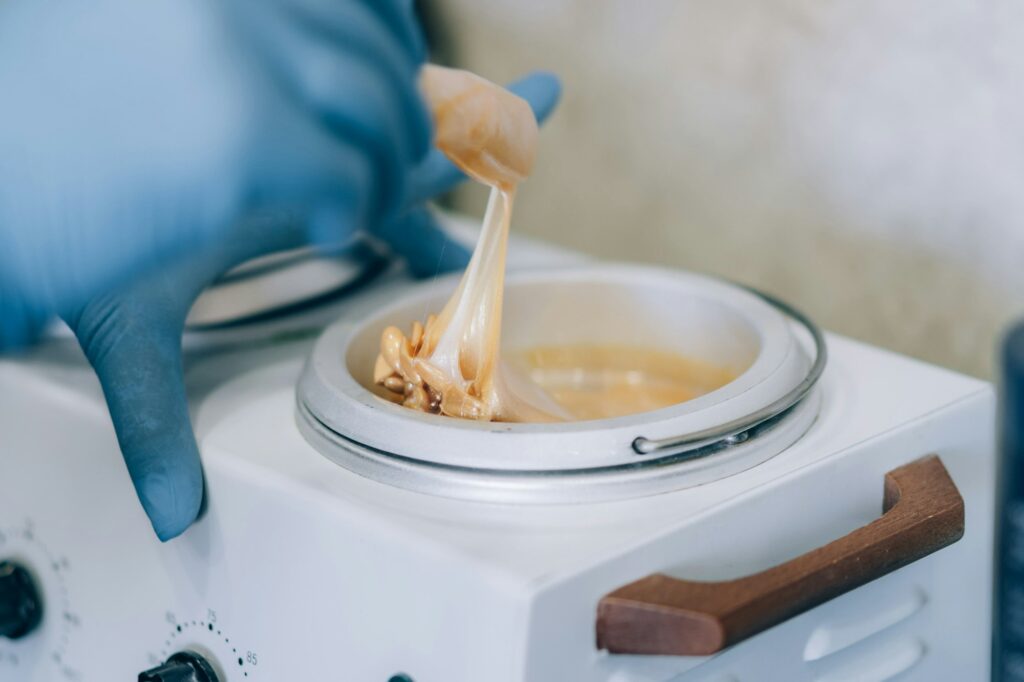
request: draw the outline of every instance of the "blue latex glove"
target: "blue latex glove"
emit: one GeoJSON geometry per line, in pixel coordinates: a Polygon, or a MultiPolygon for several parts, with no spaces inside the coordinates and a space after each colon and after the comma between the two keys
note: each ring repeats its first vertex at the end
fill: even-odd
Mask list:
{"type": "MultiPolygon", "coordinates": [[[[183,380],[181,341],[186,315],[200,292],[224,271],[253,257],[303,244],[308,233],[303,214],[287,217],[256,217],[237,224],[216,247],[147,277],[116,293],[98,296],[65,317],[99,376],[126,464],[142,504],[159,538],[165,541],[182,533],[197,517],[203,496],[203,480],[198,450],[190,422],[183,380]]],[[[423,204],[423,200],[449,189],[465,177],[435,149],[410,175],[410,209],[385,227],[374,230],[377,235],[393,243],[418,277],[463,267],[469,259],[466,249],[447,240],[423,204]]],[[[528,100],[541,121],[555,108],[560,91],[558,81],[548,74],[536,74],[509,86],[528,100]]]]}
{"type": "Polygon", "coordinates": [[[430,123],[415,82],[426,50],[409,0],[93,0],[84,3],[49,0],[4,0],[0,10],[0,349],[25,345],[48,317],[75,309],[96,294],[224,238],[226,231],[258,210],[312,210],[305,224],[323,241],[338,241],[337,231],[363,225],[390,224],[404,204],[408,172],[429,151],[430,123]]]}

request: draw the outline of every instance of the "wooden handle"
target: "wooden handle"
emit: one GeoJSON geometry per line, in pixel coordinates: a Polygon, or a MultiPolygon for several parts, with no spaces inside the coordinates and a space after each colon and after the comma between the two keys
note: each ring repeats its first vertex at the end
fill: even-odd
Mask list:
{"type": "Polygon", "coordinates": [[[964,533],[964,501],[940,459],[932,454],[885,474],[882,517],[832,542],[768,570],[739,579],[720,582],[693,582],[656,573],[613,591],[600,600],[597,616],[597,646],[612,653],[655,655],[710,655],[958,541],[964,533]]]}

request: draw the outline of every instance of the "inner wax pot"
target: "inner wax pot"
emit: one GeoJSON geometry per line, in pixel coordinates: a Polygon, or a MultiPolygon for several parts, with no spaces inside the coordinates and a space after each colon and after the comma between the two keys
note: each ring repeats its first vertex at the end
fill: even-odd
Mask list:
{"type": "Polygon", "coordinates": [[[750,468],[781,452],[806,432],[817,414],[819,397],[812,387],[824,361],[824,345],[815,327],[805,320],[798,324],[763,297],[734,285],[684,272],[641,266],[604,264],[565,270],[510,273],[505,293],[502,353],[542,346],[596,344],[654,347],[731,369],[738,378],[693,400],[657,410],[609,419],[550,424],[476,422],[413,411],[383,400],[373,387],[372,372],[383,329],[391,324],[403,328],[444,306],[458,279],[446,278],[406,289],[389,304],[353,322],[346,320],[329,327],[315,345],[297,389],[300,429],[319,451],[342,466],[367,477],[401,487],[444,496],[500,502],[587,502],[647,495],[705,483],[750,468]]]}

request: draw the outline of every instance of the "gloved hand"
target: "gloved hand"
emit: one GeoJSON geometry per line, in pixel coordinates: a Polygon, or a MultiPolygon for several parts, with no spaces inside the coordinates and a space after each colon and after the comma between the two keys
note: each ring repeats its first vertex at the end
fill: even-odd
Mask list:
{"type": "Polygon", "coordinates": [[[336,241],[338,232],[363,225],[390,224],[403,204],[407,174],[429,149],[430,122],[415,80],[426,51],[409,0],[94,0],[85,3],[50,0],[7,0],[0,7],[0,349],[24,345],[47,318],[82,305],[91,296],[223,238],[225,231],[257,210],[313,207],[303,221],[316,240],[336,241]]]}
{"type": "MultiPolygon", "coordinates": [[[[220,274],[250,258],[303,244],[308,234],[303,215],[278,216],[257,216],[235,225],[227,236],[197,258],[184,259],[119,291],[99,296],[68,314],[66,318],[100,379],[126,464],[143,506],[159,538],[165,541],[179,535],[197,518],[203,496],[203,479],[197,445],[191,428],[183,380],[181,342],[185,319],[197,295],[220,274]]],[[[402,216],[373,232],[394,245],[418,277],[463,267],[468,260],[467,250],[446,240],[422,202],[460,182],[465,177],[435,149],[413,172],[409,180],[409,208],[402,216]]],[[[559,95],[559,82],[550,75],[536,74],[510,86],[530,103],[540,121],[554,109],[559,95]]]]}

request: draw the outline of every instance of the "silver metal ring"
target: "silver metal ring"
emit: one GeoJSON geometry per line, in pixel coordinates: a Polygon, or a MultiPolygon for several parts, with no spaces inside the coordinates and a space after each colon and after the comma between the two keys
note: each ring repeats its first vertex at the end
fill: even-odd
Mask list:
{"type": "Polygon", "coordinates": [[[639,436],[632,441],[632,448],[637,455],[647,455],[670,450],[677,454],[699,449],[717,443],[732,445],[745,441],[759,426],[788,412],[804,399],[811,391],[821,376],[827,363],[827,345],[821,329],[802,312],[790,305],[768,294],[748,286],[736,284],[760,298],[803,326],[812,337],[815,347],[815,358],[805,378],[787,393],[768,405],[750,414],[715,427],[682,435],[655,439],[639,436]]]}

